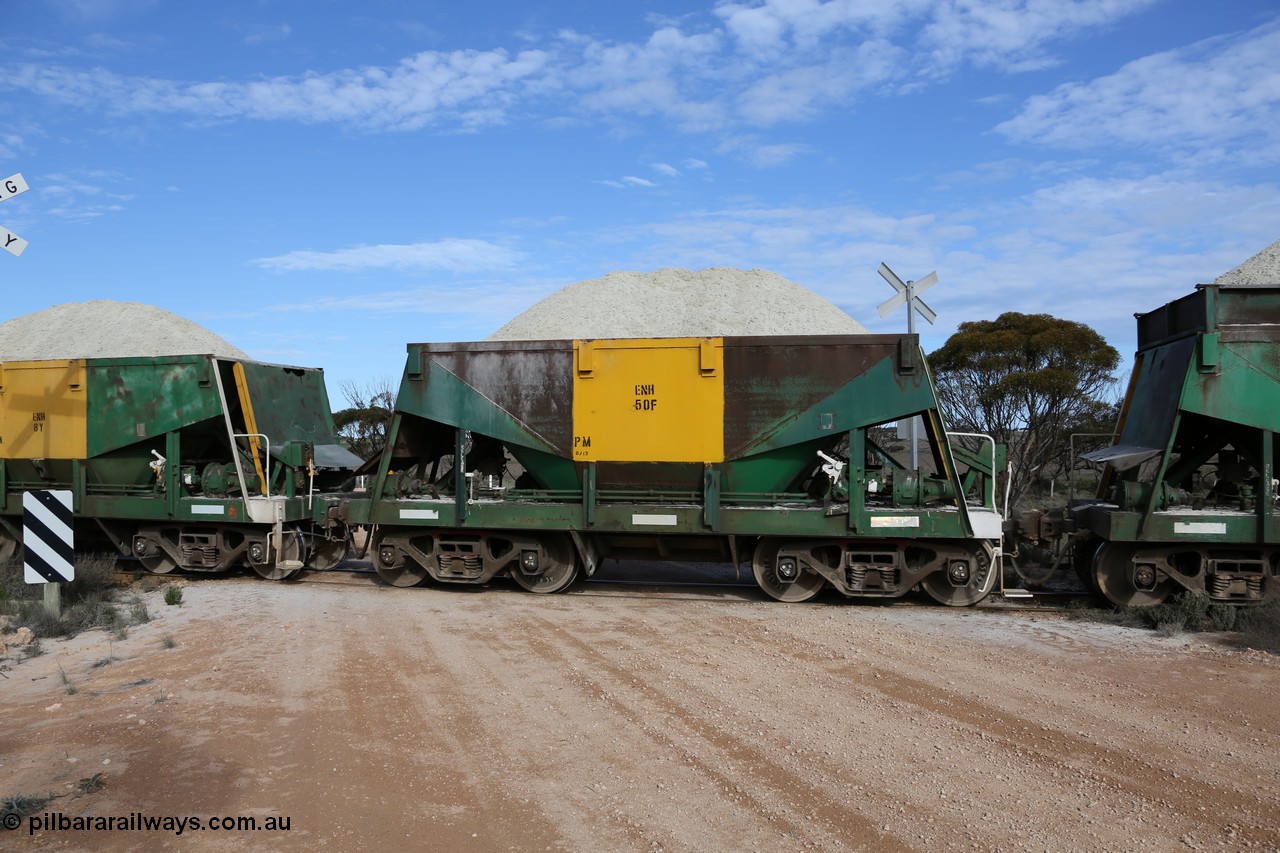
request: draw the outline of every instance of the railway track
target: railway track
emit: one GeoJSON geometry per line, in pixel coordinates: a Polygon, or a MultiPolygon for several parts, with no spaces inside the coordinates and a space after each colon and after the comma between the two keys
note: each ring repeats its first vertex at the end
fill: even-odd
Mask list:
{"type": "MultiPolygon", "coordinates": [[[[758,603],[770,600],[752,581],[734,579],[731,567],[695,580],[682,580],[658,564],[644,564],[658,567],[655,573],[631,572],[631,577],[618,577],[615,572],[602,572],[592,579],[581,579],[560,595],[581,597],[633,598],[639,600],[677,600],[758,603]]],[[[1004,597],[995,591],[974,608],[984,611],[1035,612],[1065,612],[1071,602],[1090,598],[1087,593],[1067,590],[1035,592],[1032,597],[1004,597]]],[[[382,585],[370,563],[366,561],[347,560],[335,568],[324,571],[306,570],[284,584],[319,584],[353,586],[382,585]]],[[[174,573],[166,575],[153,574],[138,566],[127,567],[131,560],[123,557],[116,577],[121,584],[128,584],[147,578],[160,583],[172,578],[209,583],[245,578],[261,581],[248,569],[219,573],[174,573]]],[[[830,592],[815,599],[806,606],[922,607],[938,610],[939,604],[911,593],[901,598],[879,600],[849,599],[830,592]]],[[[504,577],[494,581],[494,589],[529,595],[504,577]]],[[[447,585],[427,583],[425,588],[440,589],[447,585]]]]}

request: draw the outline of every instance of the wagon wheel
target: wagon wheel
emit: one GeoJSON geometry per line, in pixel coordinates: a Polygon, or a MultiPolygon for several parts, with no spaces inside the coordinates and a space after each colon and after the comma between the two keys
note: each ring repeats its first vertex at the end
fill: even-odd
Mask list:
{"type": "Polygon", "coordinates": [[[524,574],[519,563],[510,570],[509,574],[516,583],[528,591],[541,594],[549,594],[559,592],[570,586],[577,577],[578,567],[575,550],[570,539],[564,536],[547,536],[540,541],[538,574],[524,574]]]}
{"type": "Polygon", "coordinates": [[[178,568],[177,562],[165,551],[161,550],[157,554],[149,555],[139,555],[138,559],[142,566],[149,572],[153,574],[168,574],[178,568]]]}
{"type": "Polygon", "coordinates": [[[147,571],[154,574],[168,574],[178,568],[178,562],[155,540],[164,538],[159,531],[152,529],[139,529],[133,543],[133,554],[147,571]],[[156,553],[145,553],[153,548],[156,553]]]}
{"type": "Polygon", "coordinates": [[[1114,543],[1102,543],[1095,555],[1093,561],[1093,578],[1100,593],[1117,607],[1147,607],[1162,603],[1175,589],[1175,583],[1167,577],[1157,580],[1151,588],[1139,588],[1131,560],[1134,550],[1131,546],[1114,543]]]}
{"type": "Polygon", "coordinates": [[[429,577],[426,569],[407,556],[397,547],[393,536],[385,536],[379,533],[370,546],[372,563],[379,578],[386,584],[396,587],[411,587],[422,583],[429,577]]]}
{"type": "Polygon", "coordinates": [[[340,564],[347,557],[349,550],[349,542],[345,539],[329,539],[319,535],[313,535],[311,541],[312,545],[311,558],[309,567],[318,571],[328,571],[340,564]]]}
{"type": "Polygon", "coordinates": [[[778,555],[785,540],[775,538],[762,538],[756,548],[752,560],[752,569],[757,583],[766,594],[777,600],[792,603],[810,600],[823,588],[825,581],[823,577],[797,564],[785,564],[779,572],[778,555]],[[794,574],[793,578],[787,574],[794,574]]]}
{"type": "Polygon", "coordinates": [[[266,560],[267,547],[265,542],[256,542],[249,546],[247,554],[250,567],[261,577],[268,580],[286,580],[296,575],[301,569],[306,560],[307,555],[306,538],[298,526],[284,528],[279,550],[266,560]]]}
{"type": "Polygon", "coordinates": [[[922,589],[935,601],[946,606],[962,607],[975,605],[987,596],[994,587],[997,573],[990,552],[986,552],[986,559],[979,553],[975,570],[965,561],[946,561],[943,567],[925,577],[921,582],[922,589]]]}

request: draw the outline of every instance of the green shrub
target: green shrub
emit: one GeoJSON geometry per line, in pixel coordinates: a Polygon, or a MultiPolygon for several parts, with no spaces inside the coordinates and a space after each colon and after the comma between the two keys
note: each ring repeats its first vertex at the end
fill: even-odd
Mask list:
{"type": "Polygon", "coordinates": [[[1253,648],[1273,652],[1280,652],[1280,598],[1276,598],[1264,605],[1242,609],[1237,616],[1237,626],[1240,632],[1240,638],[1243,643],[1253,648]]]}
{"type": "Polygon", "coordinates": [[[174,606],[181,605],[183,598],[183,588],[172,584],[166,587],[164,595],[164,601],[166,605],[174,606]]]}
{"type": "Polygon", "coordinates": [[[22,817],[41,811],[49,803],[61,795],[51,792],[45,797],[34,797],[22,795],[15,796],[0,802],[0,814],[15,814],[22,817]]]}
{"type": "Polygon", "coordinates": [[[83,555],[75,559],[75,579],[62,587],[62,617],[53,617],[43,606],[44,589],[42,584],[26,584],[21,563],[0,565],[0,587],[5,590],[0,612],[9,616],[7,630],[15,630],[20,627],[28,627],[37,638],[71,637],[83,631],[98,628],[116,632],[127,622],[114,600],[116,589],[115,556],[83,555]]]}
{"type": "Polygon", "coordinates": [[[1239,608],[1232,605],[1220,603],[1214,603],[1209,606],[1207,616],[1214,629],[1218,631],[1232,631],[1236,626],[1239,615],[1239,608]]]}
{"type": "Polygon", "coordinates": [[[140,600],[133,602],[130,606],[130,624],[135,625],[144,624],[150,622],[152,618],[145,602],[140,600]]]}
{"type": "Polygon", "coordinates": [[[1212,603],[1205,593],[1183,592],[1172,597],[1164,603],[1142,610],[1141,615],[1148,625],[1163,636],[1171,636],[1187,631],[1201,631],[1212,603]]]}
{"type": "Polygon", "coordinates": [[[1125,627],[1147,627],[1147,623],[1140,614],[1140,608],[1101,608],[1093,606],[1085,600],[1072,600],[1067,603],[1065,612],[1070,620],[1077,621],[1083,621],[1114,625],[1125,627]]]}
{"type": "Polygon", "coordinates": [[[80,795],[85,795],[101,789],[106,786],[102,778],[103,774],[99,772],[89,777],[80,779],[77,786],[80,795]]]}
{"type": "Polygon", "coordinates": [[[101,597],[117,586],[116,573],[116,559],[114,555],[87,554],[76,557],[74,568],[75,577],[63,590],[64,598],[71,600],[78,600],[95,596],[101,597]]]}

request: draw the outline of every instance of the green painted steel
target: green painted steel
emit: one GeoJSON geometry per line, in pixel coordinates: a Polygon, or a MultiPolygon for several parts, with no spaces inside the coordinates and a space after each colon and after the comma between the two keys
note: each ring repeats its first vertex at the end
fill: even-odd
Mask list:
{"type": "MultiPolygon", "coordinates": [[[[242,364],[252,400],[258,429],[271,439],[273,451],[290,442],[318,444],[338,444],[323,374],[320,370],[244,361],[242,364]]],[[[292,465],[301,466],[301,458],[295,456],[292,465]]]]}
{"type": "Polygon", "coordinates": [[[161,438],[168,432],[220,417],[223,412],[217,391],[212,360],[200,355],[162,358],[130,358],[88,361],[88,399],[87,456],[92,458],[151,439],[161,438]]]}
{"type": "Polygon", "coordinates": [[[1195,292],[1137,317],[1139,345],[1114,447],[1083,455],[1087,459],[1106,463],[1096,500],[1078,502],[1069,508],[1066,528],[1077,569],[1089,577],[1095,589],[1117,606],[1154,606],[1182,589],[1220,602],[1254,605],[1280,596],[1280,514],[1277,510],[1275,459],[1280,450],[1280,285],[1261,286],[1199,285],[1195,292]]]}
{"type": "Polygon", "coordinates": [[[233,436],[249,432],[233,362],[208,356],[89,359],[84,362],[87,400],[85,458],[65,460],[15,459],[0,463],[0,515],[14,517],[21,513],[22,492],[35,488],[71,488],[79,538],[84,533],[86,544],[115,548],[125,553],[149,554],[155,565],[214,571],[245,560],[250,541],[266,541],[278,522],[310,531],[316,501],[307,499],[311,490],[332,491],[351,475],[337,438],[321,371],[244,361],[240,363],[257,430],[269,438],[271,454],[260,446],[258,462],[267,474],[269,496],[261,496],[249,440],[233,436]],[[241,494],[236,460],[248,479],[247,494],[241,494]],[[314,464],[320,447],[329,467],[314,464]],[[163,549],[149,552],[147,543],[162,543],[163,549]],[[255,509],[248,499],[266,502],[255,509]]]}
{"type": "MultiPolygon", "coordinates": [[[[953,453],[918,341],[913,335],[708,339],[691,345],[722,349],[723,366],[714,358],[693,369],[723,370],[723,383],[707,383],[708,393],[723,393],[723,458],[686,461],[574,461],[574,443],[609,421],[607,412],[587,429],[576,428],[574,341],[411,345],[389,438],[368,497],[329,498],[316,515],[376,526],[372,546],[375,567],[388,583],[407,586],[429,575],[448,582],[483,582],[498,571],[518,571],[516,559],[556,559],[570,533],[579,558],[589,563],[606,556],[702,559],[750,559],[758,541],[773,540],[847,595],[897,596],[940,570],[989,576],[989,542],[999,538],[993,482],[998,462],[991,442],[953,453]],[[892,454],[894,421],[917,415],[926,418],[927,470],[909,471],[892,454]],[[983,512],[983,533],[976,535],[974,513],[983,512]]],[[[663,375],[645,362],[647,352],[662,352],[662,342],[647,340],[628,348],[623,370],[605,370],[588,361],[586,382],[629,382],[651,394],[648,377],[663,375]]],[[[956,603],[969,603],[986,592],[981,584],[956,596],[956,603]]],[[[674,435],[651,445],[685,451],[674,435]]],[[[625,383],[620,393],[599,397],[626,401],[631,386],[625,383]]],[[[690,399],[690,411],[715,410],[690,399]]],[[[626,429],[643,421],[618,417],[626,429]]]]}
{"type": "Polygon", "coordinates": [[[1273,464],[1280,427],[1280,288],[1200,285],[1194,293],[1138,317],[1139,343],[1134,379],[1123,406],[1123,419],[1117,445],[1143,463],[1116,461],[1104,475],[1098,503],[1077,509],[1080,524],[1107,541],[1185,543],[1280,544],[1273,488],[1273,464]],[[1205,479],[1206,464],[1212,469],[1212,482],[1205,479]]]}

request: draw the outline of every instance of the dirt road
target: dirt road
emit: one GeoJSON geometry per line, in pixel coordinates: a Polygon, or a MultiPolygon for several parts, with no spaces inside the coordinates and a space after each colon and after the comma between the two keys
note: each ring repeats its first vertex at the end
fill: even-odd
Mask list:
{"type": "Polygon", "coordinates": [[[35,830],[29,821],[0,837],[3,849],[238,849],[250,842],[265,850],[448,849],[497,850],[1275,850],[1280,841],[1280,660],[1191,638],[1162,639],[1146,631],[1072,622],[1055,615],[826,603],[784,606],[747,591],[581,588],[568,595],[538,597],[499,583],[486,590],[384,588],[365,577],[336,575],[284,586],[246,578],[193,582],[180,608],[165,607],[156,591],[146,599],[157,619],[113,643],[101,631],[46,646],[47,653],[4,672],[0,796],[62,794],[40,813],[67,817],[153,816],[288,818],[289,830],[35,830]],[[78,782],[97,773],[106,787],[80,795],[78,782]]]}

